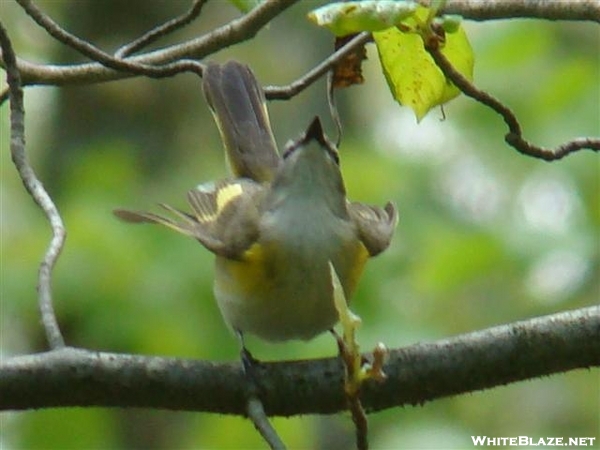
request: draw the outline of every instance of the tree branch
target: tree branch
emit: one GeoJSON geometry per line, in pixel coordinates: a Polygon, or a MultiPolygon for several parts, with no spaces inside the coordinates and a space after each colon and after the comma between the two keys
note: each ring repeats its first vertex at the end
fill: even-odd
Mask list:
{"type": "MultiPolygon", "coordinates": [[[[136,73],[135,65],[156,66],[183,59],[200,59],[234,44],[250,39],[262,28],[274,18],[299,0],[271,0],[261,4],[242,17],[211,31],[200,37],[172,46],[131,57],[120,61],[129,63],[136,73]]],[[[111,68],[99,63],[89,63],[73,65],[41,65],[30,63],[19,58],[17,63],[24,85],[61,85],[88,84],[115,80],[130,77],[132,70],[125,72],[111,68]]],[[[19,0],[21,4],[32,4],[27,0],[19,0]]],[[[45,20],[52,21],[47,15],[41,13],[45,20]]]]}
{"type": "Polygon", "coordinates": [[[133,62],[115,57],[101,50],[88,42],[81,39],[65,30],[44,13],[30,0],[16,0],[19,4],[32,19],[58,41],[106,67],[117,71],[156,78],[168,77],[187,70],[196,72],[200,75],[202,75],[203,66],[195,61],[183,59],[169,64],[158,66],[133,62]]]}
{"type": "Polygon", "coordinates": [[[28,160],[25,148],[25,114],[20,75],[16,65],[16,59],[11,42],[2,23],[0,21],[0,46],[4,63],[6,67],[8,90],[8,97],[10,101],[10,148],[12,160],[26,189],[45,214],[50,224],[53,235],[39,268],[38,281],[38,301],[42,321],[50,348],[56,349],[64,346],[64,341],[55,315],[52,301],[51,280],[53,269],[62,250],[66,237],[66,231],[61,217],[54,203],[35,173],[28,160]]]}
{"type": "Polygon", "coordinates": [[[553,20],[593,21],[600,22],[600,3],[596,0],[517,0],[447,0],[445,5],[439,13],[446,14],[457,14],[466,19],[478,21],[521,18],[553,20]]]}
{"type": "MultiPolygon", "coordinates": [[[[166,64],[182,58],[200,59],[227,47],[252,38],[263,27],[275,17],[299,0],[271,0],[263,3],[244,16],[195,39],[159,50],[142,54],[127,59],[129,63],[152,65],[166,64]]],[[[488,20],[521,18],[555,20],[571,20],[600,22],[600,3],[593,0],[550,1],[538,0],[492,0],[483,2],[478,0],[448,0],[442,13],[462,15],[466,19],[481,21],[488,20]]],[[[40,65],[18,58],[17,62],[24,85],[53,85],[57,86],[81,84],[90,84],[120,79],[132,76],[130,72],[121,72],[96,63],[91,63],[72,65],[40,65]]],[[[280,94],[273,94],[278,99],[280,94]]]]}
{"type": "MultiPolygon", "coordinates": [[[[367,411],[375,411],[407,404],[419,404],[439,398],[576,369],[600,366],[600,306],[585,308],[500,326],[431,343],[417,344],[392,351],[384,370],[388,377],[385,382],[366,382],[362,389],[362,403],[367,411]]],[[[0,410],[77,406],[142,407],[199,411],[246,415],[245,375],[239,363],[223,363],[95,352],[69,348],[44,353],[11,358],[0,364],[0,410]]],[[[343,389],[344,367],[338,357],[308,361],[261,363],[255,367],[261,400],[268,415],[331,414],[345,410],[347,405],[343,389]]]]}

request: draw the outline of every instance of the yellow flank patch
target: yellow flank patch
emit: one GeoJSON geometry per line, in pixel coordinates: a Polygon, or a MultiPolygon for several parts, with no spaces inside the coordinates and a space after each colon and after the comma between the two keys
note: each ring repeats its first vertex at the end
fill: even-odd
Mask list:
{"type": "Polygon", "coordinates": [[[232,201],[239,197],[243,193],[243,189],[240,183],[232,183],[234,184],[229,184],[218,190],[216,198],[216,209],[218,214],[232,201]]]}
{"type": "Polygon", "coordinates": [[[265,252],[263,246],[255,243],[244,253],[241,260],[226,260],[225,264],[231,277],[236,280],[235,287],[238,291],[247,294],[261,296],[258,294],[271,288],[268,285],[269,278],[267,276],[264,258],[265,252]]]}

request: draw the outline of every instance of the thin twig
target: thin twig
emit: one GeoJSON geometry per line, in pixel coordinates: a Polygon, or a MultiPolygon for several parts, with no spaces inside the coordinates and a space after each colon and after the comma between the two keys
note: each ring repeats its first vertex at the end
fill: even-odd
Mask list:
{"type": "Polygon", "coordinates": [[[336,140],[336,147],[340,147],[343,135],[343,129],[341,120],[335,99],[335,91],[333,83],[333,72],[329,72],[327,79],[327,97],[330,114],[335,126],[337,135],[336,140]]]}
{"type": "Polygon", "coordinates": [[[64,341],[54,312],[51,289],[52,271],[63,247],[66,235],[66,231],[59,213],[54,203],[35,174],[27,158],[25,150],[25,115],[20,75],[16,65],[16,59],[11,42],[2,23],[0,23],[0,44],[7,74],[7,81],[9,90],[10,106],[11,141],[10,146],[12,159],[27,191],[44,212],[48,219],[52,228],[53,236],[40,266],[38,277],[38,299],[42,322],[50,348],[55,349],[64,347],[64,341]]]}
{"type": "Polygon", "coordinates": [[[355,426],[355,438],[357,450],[368,450],[369,446],[368,439],[368,421],[365,409],[363,408],[360,396],[360,384],[356,384],[355,363],[355,357],[361,355],[355,355],[343,337],[337,334],[336,330],[331,330],[337,342],[339,356],[344,364],[344,390],[348,407],[353,422],[355,426]]]}
{"type": "Polygon", "coordinates": [[[311,70],[301,77],[290,84],[285,86],[268,86],[263,89],[268,100],[286,100],[291,98],[296,95],[309,86],[326,73],[337,63],[358,47],[372,40],[371,32],[364,32],[359,34],[342,47],[336,51],[311,70]]]}
{"type": "Polygon", "coordinates": [[[286,446],[280,438],[268,419],[261,402],[257,397],[253,396],[247,400],[247,413],[248,417],[252,422],[263,438],[273,450],[285,450],[286,446]]]}
{"type": "Polygon", "coordinates": [[[355,425],[355,434],[357,450],[368,450],[369,446],[368,439],[368,422],[366,413],[357,394],[355,397],[349,397],[348,402],[349,408],[353,422],[355,425]]]}
{"type": "Polygon", "coordinates": [[[193,4],[187,12],[149,31],[134,41],[119,48],[113,55],[117,58],[124,58],[145,47],[162,37],[179,29],[190,23],[199,16],[202,9],[207,0],[194,0],[193,4]]]}
{"type": "Polygon", "coordinates": [[[580,138],[569,141],[553,149],[549,149],[538,146],[524,139],[522,135],[522,130],[517,118],[510,108],[488,93],[479,89],[454,68],[441,51],[435,40],[431,39],[425,47],[445,76],[466,95],[489,107],[502,117],[509,130],[505,137],[506,142],[522,154],[548,161],[558,160],[573,152],[584,149],[589,149],[595,151],[600,151],[600,139],[594,138],[580,138]]]}

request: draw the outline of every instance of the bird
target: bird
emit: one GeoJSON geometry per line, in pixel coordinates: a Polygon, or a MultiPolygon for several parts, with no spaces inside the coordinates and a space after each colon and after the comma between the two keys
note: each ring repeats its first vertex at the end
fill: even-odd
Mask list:
{"type": "Polygon", "coordinates": [[[244,334],[251,334],[267,341],[309,340],[333,328],[338,321],[330,265],[332,264],[347,299],[351,298],[368,259],[381,253],[390,245],[398,220],[398,208],[390,201],[382,207],[351,201],[347,198],[341,170],[338,148],[326,137],[319,117],[315,117],[300,136],[288,142],[280,155],[273,134],[263,89],[248,66],[234,60],[223,64],[209,63],[203,71],[203,91],[222,138],[230,173],[229,177],[198,185],[187,192],[190,213],[165,204],[159,204],[170,216],[119,208],[113,213],[126,222],[160,224],[195,239],[215,255],[214,296],[226,325],[243,340],[244,334]]]}

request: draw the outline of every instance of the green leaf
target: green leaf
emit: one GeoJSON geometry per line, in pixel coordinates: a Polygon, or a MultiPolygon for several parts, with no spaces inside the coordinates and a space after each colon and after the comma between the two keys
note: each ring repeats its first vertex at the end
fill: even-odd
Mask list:
{"type": "Polygon", "coordinates": [[[326,27],[337,36],[341,36],[364,31],[377,31],[386,29],[396,25],[414,13],[416,9],[416,3],[412,1],[394,0],[367,0],[365,1],[353,1],[332,3],[312,11],[308,13],[308,19],[319,26],[326,27]]]}
{"type": "MultiPolygon", "coordinates": [[[[412,108],[419,122],[434,106],[443,104],[456,97],[461,92],[447,80],[425,49],[421,36],[413,32],[402,32],[397,27],[373,33],[385,76],[393,96],[401,104],[412,108]]],[[[474,60],[472,49],[463,28],[460,25],[455,33],[446,33],[446,41],[442,51],[456,69],[472,81],[474,60]]]]}
{"type": "Polygon", "coordinates": [[[338,313],[339,318],[343,331],[343,339],[350,349],[359,355],[359,359],[358,363],[360,367],[360,353],[358,350],[359,346],[355,339],[356,329],[361,325],[361,319],[349,309],[342,285],[333,264],[329,262],[330,273],[332,282],[334,305],[338,313]]]}
{"type": "Polygon", "coordinates": [[[230,4],[231,3],[239,10],[244,13],[246,13],[252,10],[252,9],[260,4],[262,0],[230,0],[230,4]]]}

